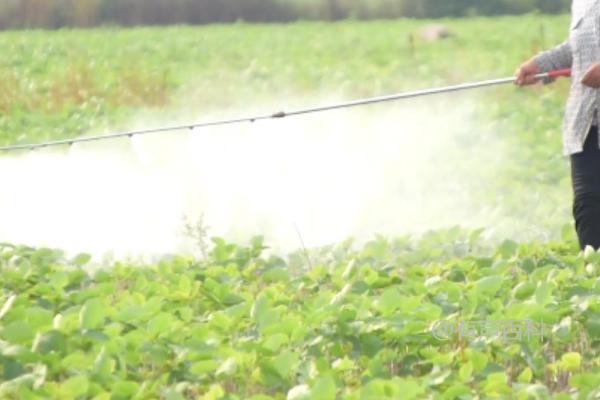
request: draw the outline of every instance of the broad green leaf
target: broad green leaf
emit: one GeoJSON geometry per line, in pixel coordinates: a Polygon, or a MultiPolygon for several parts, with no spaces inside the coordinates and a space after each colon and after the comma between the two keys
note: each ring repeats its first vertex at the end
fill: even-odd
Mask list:
{"type": "Polygon", "coordinates": [[[171,314],[164,312],[162,312],[148,321],[148,332],[154,336],[159,335],[162,333],[167,333],[174,329],[175,320],[171,314]]]}
{"type": "Polygon", "coordinates": [[[289,271],[285,268],[271,268],[265,272],[264,271],[263,277],[264,281],[269,283],[276,282],[285,282],[289,281],[290,276],[289,275],[289,271]]]}
{"type": "Polygon", "coordinates": [[[483,390],[486,395],[496,397],[505,395],[511,392],[511,388],[508,386],[507,382],[508,382],[506,374],[503,372],[496,373],[492,373],[487,376],[483,390]]]}
{"type": "Polygon", "coordinates": [[[271,306],[268,298],[264,295],[260,294],[255,301],[252,307],[251,312],[251,316],[254,321],[258,324],[260,328],[265,328],[271,325],[276,324],[279,320],[277,312],[271,306]]]}
{"type": "Polygon", "coordinates": [[[273,359],[272,363],[278,372],[281,377],[286,378],[291,377],[292,373],[295,369],[298,358],[295,354],[289,351],[284,351],[273,359]]]}
{"type": "Polygon", "coordinates": [[[583,372],[585,373],[580,373],[572,375],[570,379],[570,383],[573,387],[580,388],[596,388],[600,387],[600,373],[595,373],[583,372]]]}
{"type": "Polygon", "coordinates": [[[452,400],[461,398],[461,396],[465,396],[465,398],[468,398],[468,395],[472,393],[469,387],[463,384],[458,383],[453,385],[449,388],[444,391],[443,396],[444,399],[452,400]]]}
{"type": "Polygon", "coordinates": [[[507,259],[515,255],[519,247],[519,245],[515,242],[511,240],[506,240],[498,247],[497,251],[500,256],[506,259],[507,259]]]}
{"type": "Polygon", "coordinates": [[[94,329],[98,327],[103,323],[105,316],[105,311],[103,303],[100,299],[88,299],[80,311],[79,317],[80,329],[94,329]]]}
{"type": "Polygon", "coordinates": [[[110,374],[113,370],[114,366],[112,361],[104,346],[98,354],[94,361],[92,371],[97,374],[106,375],[110,374]]]}
{"type": "Polygon", "coordinates": [[[33,343],[32,348],[32,352],[37,352],[43,354],[49,353],[54,351],[59,353],[63,353],[67,351],[67,339],[65,335],[61,332],[56,330],[52,330],[42,334],[38,333],[33,343]]]}
{"type": "Polygon", "coordinates": [[[581,363],[581,355],[576,352],[570,352],[564,354],[561,358],[560,365],[563,369],[571,372],[579,370],[581,363]]]}
{"type": "Polygon", "coordinates": [[[520,300],[524,300],[528,298],[534,294],[536,290],[536,288],[534,284],[530,282],[520,282],[513,290],[513,297],[516,299],[520,300]]]}
{"type": "Polygon", "coordinates": [[[378,309],[385,315],[392,313],[400,307],[403,299],[400,293],[397,288],[393,287],[387,289],[383,292],[379,298],[378,303],[378,309]]]}
{"type": "Polygon", "coordinates": [[[288,336],[282,333],[278,333],[269,336],[266,338],[262,346],[270,351],[274,352],[278,351],[281,347],[289,341],[288,336]]]}
{"type": "Polygon", "coordinates": [[[40,329],[44,327],[51,327],[53,323],[53,318],[54,316],[52,312],[46,309],[39,307],[29,307],[26,312],[27,320],[34,330],[40,329]]]}
{"type": "Polygon", "coordinates": [[[459,371],[459,375],[462,381],[465,382],[470,382],[472,378],[473,370],[474,370],[472,362],[467,362],[460,367],[459,371]]]}
{"type": "Polygon", "coordinates": [[[220,400],[225,395],[225,391],[222,386],[217,384],[212,384],[209,389],[204,395],[199,397],[199,399],[204,400],[220,400]]]}
{"type": "Polygon", "coordinates": [[[518,382],[523,383],[530,383],[533,376],[533,372],[532,372],[531,368],[527,367],[519,374],[518,378],[518,382]]]}
{"type": "Polygon", "coordinates": [[[473,371],[477,373],[484,370],[488,364],[489,359],[487,355],[483,353],[473,349],[468,349],[466,353],[469,359],[473,366],[473,371]]]}
{"type": "Polygon", "coordinates": [[[60,394],[62,398],[67,399],[73,399],[78,397],[83,396],[88,392],[89,384],[89,380],[87,376],[83,375],[79,375],[70,378],[61,383],[60,388],[60,394]]]}
{"type": "Polygon", "coordinates": [[[586,322],[585,325],[590,336],[595,338],[600,337],[600,311],[599,313],[592,313],[586,322]]]}
{"type": "Polygon", "coordinates": [[[535,294],[536,301],[539,306],[545,306],[553,300],[552,292],[553,294],[553,288],[551,284],[546,282],[542,282],[537,288],[535,294]]]}
{"type": "Polygon", "coordinates": [[[7,325],[0,327],[0,337],[12,343],[18,344],[22,344],[26,343],[30,341],[34,338],[35,332],[30,324],[24,321],[15,321],[7,325]]]}
{"type": "Polygon", "coordinates": [[[72,261],[73,264],[79,267],[81,267],[85,265],[91,260],[92,256],[88,254],[84,254],[84,253],[76,256],[72,261]]]}
{"type": "Polygon", "coordinates": [[[139,388],[139,383],[132,381],[119,381],[111,385],[111,390],[113,395],[125,398],[130,398],[135,395],[139,388]]]}
{"type": "Polygon", "coordinates": [[[335,380],[331,377],[325,376],[316,380],[316,382],[312,385],[311,392],[312,393],[321,400],[336,400],[336,392],[337,390],[335,380]]]}
{"type": "Polygon", "coordinates": [[[214,360],[203,360],[194,363],[191,365],[190,370],[191,373],[199,375],[211,373],[215,372],[220,365],[214,360]]]}
{"type": "Polygon", "coordinates": [[[400,398],[409,400],[421,398],[425,391],[425,389],[416,381],[412,379],[403,379],[398,378],[391,380],[376,379],[371,381],[360,390],[360,399],[370,400],[383,399],[400,399],[400,398]]]}
{"type": "Polygon", "coordinates": [[[58,272],[51,275],[49,280],[51,285],[52,285],[55,289],[60,290],[67,286],[69,283],[69,277],[68,273],[64,272],[58,272]]]}
{"type": "Polygon", "coordinates": [[[475,291],[480,294],[487,295],[495,295],[499,291],[503,284],[504,280],[501,276],[496,275],[494,276],[490,276],[482,278],[475,283],[475,291]]]}

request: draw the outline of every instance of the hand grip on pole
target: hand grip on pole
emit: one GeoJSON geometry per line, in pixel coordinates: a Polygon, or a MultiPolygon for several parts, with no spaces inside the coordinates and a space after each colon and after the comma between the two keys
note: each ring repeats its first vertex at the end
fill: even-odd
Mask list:
{"type": "Polygon", "coordinates": [[[563,69],[555,70],[548,72],[548,77],[551,78],[568,77],[572,76],[571,75],[572,70],[569,68],[565,69],[563,69]]]}

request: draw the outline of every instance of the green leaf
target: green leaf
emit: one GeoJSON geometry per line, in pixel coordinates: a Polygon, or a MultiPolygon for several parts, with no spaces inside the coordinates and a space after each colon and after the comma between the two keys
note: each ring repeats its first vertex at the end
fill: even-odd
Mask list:
{"type": "Polygon", "coordinates": [[[91,260],[92,256],[88,254],[83,253],[78,255],[77,255],[72,261],[73,264],[79,267],[81,267],[85,265],[91,260]]]}
{"type": "Polygon", "coordinates": [[[281,268],[275,267],[277,268],[271,268],[265,272],[264,272],[263,276],[263,280],[268,283],[279,282],[288,282],[290,277],[287,268],[281,268]]]}
{"type": "Polygon", "coordinates": [[[38,334],[36,337],[32,346],[32,351],[40,353],[45,354],[55,351],[59,353],[64,353],[67,349],[67,338],[62,332],[54,330],[50,330],[44,334],[38,334]]]}
{"type": "Polygon", "coordinates": [[[580,353],[576,352],[570,352],[565,354],[561,357],[560,364],[561,368],[567,371],[573,372],[579,370],[581,366],[581,357],[580,353]]]}
{"type": "Polygon", "coordinates": [[[515,255],[519,247],[519,245],[515,242],[511,240],[506,240],[498,247],[497,252],[502,258],[507,259],[515,255]]]}
{"type": "Polygon", "coordinates": [[[136,394],[139,389],[139,383],[132,381],[120,381],[111,385],[111,390],[113,395],[124,398],[130,398],[136,394]]]}
{"type": "Polygon", "coordinates": [[[600,387],[600,373],[590,373],[586,372],[586,373],[573,374],[570,380],[570,384],[574,387],[579,388],[585,388],[594,389],[600,387]]]}
{"type": "Polygon", "coordinates": [[[467,352],[468,357],[473,366],[473,371],[478,373],[484,370],[488,364],[489,359],[487,355],[481,352],[472,349],[468,349],[467,352]]]}
{"type": "Polygon", "coordinates": [[[378,308],[384,315],[388,315],[398,309],[401,305],[403,299],[398,289],[394,287],[386,289],[379,298],[378,303],[378,308]]]}
{"type": "Polygon", "coordinates": [[[507,384],[508,380],[506,374],[503,372],[499,372],[497,373],[492,373],[487,376],[483,391],[489,396],[497,397],[503,395],[510,393],[511,389],[507,384]]]}
{"type": "Polygon", "coordinates": [[[452,400],[461,398],[462,397],[468,398],[471,393],[471,391],[469,387],[463,384],[458,383],[453,385],[449,388],[444,391],[443,396],[444,399],[452,400]]]}
{"type": "Polygon", "coordinates": [[[459,372],[459,376],[463,382],[470,382],[472,378],[473,370],[474,370],[472,362],[468,362],[466,363],[460,367],[459,372]]]}
{"type": "Polygon", "coordinates": [[[399,399],[408,400],[423,398],[422,397],[426,389],[417,381],[412,379],[406,379],[396,378],[392,380],[388,380],[376,379],[371,381],[360,390],[360,399],[364,400],[399,399]]]}
{"type": "Polygon", "coordinates": [[[552,302],[553,298],[552,294],[553,292],[553,287],[550,283],[546,282],[542,282],[537,288],[535,294],[536,301],[539,306],[544,306],[552,302]]]}
{"type": "MultiPolygon", "coordinates": [[[[173,389],[169,389],[164,392],[163,397],[164,395],[164,400],[186,400],[186,398],[180,393],[173,389]]],[[[109,399],[106,400],[110,400],[110,397],[109,399]]]]}
{"type": "Polygon", "coordinates": [[[524,300],[530,297],[536,290],[536,288],[534,284],[530,282],[520,282],[513,290],[513,297],[516,299],[520,300],[524,300]]]}
{"type": "Polygon", "coordinates": [[[197,375],[201,375],[215,372],[219,365],[215,360],[204,360],[193,363],[190,368],[190,372],[197,375]]]}
{"type": "Polygon", "coordinates": [[[275,368],[278,372],[281,377],[286,379],[290,377],[295,369],[298,358],[295,354],[289,351],[284,351],[273,359],[272,363],[275,368]]]}
{"type": "Polygon", "coordinates": [[[12,343],[19,344],[23,344],[31,341],[34,337],[35,332],[30,324],[24,321],[15,321],[0,328],[0,337],[12,343]]]}
{"type": "Polygon", "coordinates": [[[275,324],[279,322],[279,318],[277,313],[271,306],[268,297],[263,294],[260,294],[255,301],[251,309],[251,315],[252,319],[256,322],[259,328],[263,329],[267,327],[275,324]]]}
{"type": "Polygon", "coordinates": [[[26,310],[27,322],[29,322],[32,327],[32,329],[37,330],[46,327],[51,327],[53,323],[53,313],[46,309],[39,307],[30,307],[26,310]]]}
{"type": "Polygon", "coordinates": [[[101,350],[95,359],[92,367],[92,371],[96,374],[104,375],[108,375],[112,372],[113,368],[113,364],[111,359],[104,346],[101,350]]]}
{"type": "Polygon", "coordinates": [[[162,312],[156,316],[148,321],[148,331],[152,336],[156,336],[162,333],[167,333],[174,329],[173,328],[175,320],[171,314],[164,312],[162,312]]]}
{"type": "Polygon", "coordinates": [[[319,378],[312,386],[311,393],[319,394],[318,395],[319,400],[336,400],[336,392],[337,390],[335,380],[329,376],[319,378]]]}
{"type": "Polygon", "coordinates": [[[57,272],[53,274],[52,274],[49,279],[50,284],[57,290],[61,290],[69,284],[69,274],[65,272],[57,272]]]}
{"type": "Polygon", "coordinates": [[[105,311],[103,303],[98,299],[88,299],[82,308],[79,315],[79,323],[81,329],[93,329],[97,328],[102,325],[105,317],[105,311]]]}
{"type": "Polygon", "coordinates": [[[593,313],[588,319],[585,324],[587,330],[590,336],[595,338],[600,337],[600,313],[593,313]]]}
{"type": "Polygon", "coordinates": [[[518,382],[521,383],[530,383],[532,379],[533,375],[532,369],[528,367],[524,369],[518,377],[518,382]]]}
{"type": "Polygon", "coordinates": [[[263,344],[263,347],[268,350],[274,352],[278,351],[281,347],[289,341],[288,336],[282,333],[276,333],[278,334],[271,335],[266,338],[263,344]]]}
{"type": "Polygon", "coordinates": [[[67,399],[76,398],[87,394],[89,387],[89,380],[87,376],[83,375],[79,375],[70,378],[64,381],[60,386],[60,392],[61,398],[67,399]]]}
{"type": "Polygon", "coordinates": [[[481,294],[486,295],[490,295],[488,296],[494,295],[499,291],[503,284],[504,278],[501,276],[495,275],[497,276],[491,276],[485,277],[475,282],[475,287],[474,285],[475,292],[481,294]]]}

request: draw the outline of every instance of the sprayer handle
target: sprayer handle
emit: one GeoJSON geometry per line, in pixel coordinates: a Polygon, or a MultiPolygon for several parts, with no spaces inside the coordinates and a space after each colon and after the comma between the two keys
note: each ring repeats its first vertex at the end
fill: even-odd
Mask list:
{"type": "Polygon", "coordinates": [[[570,77],[571,75],[572,70],[569,68],[565,69],[563,69],[553,70],[548,72],[548,77],[551,78],[566,77],[570,77]]]}

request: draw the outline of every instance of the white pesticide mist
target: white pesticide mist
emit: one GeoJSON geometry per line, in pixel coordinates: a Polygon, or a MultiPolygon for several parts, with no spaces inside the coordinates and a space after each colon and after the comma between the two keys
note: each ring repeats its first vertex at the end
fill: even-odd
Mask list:
{"type": "Polygon", "coordinates": [[[281,251],[295,250],[301,246],[296,226],[308,248],[349,238],[366,239],[377,233],[394,235],[456,225],[485,226],[489,222],[481,206],[471,196],[472,189],[494,174],[505,153],[500,139],[492,135],[487,136],[473,123],[474,103],[459,101],[456,96],[442,96],[424,101],[395,103],[245,124],[74,145],[68,149],[48,149],[0,157],[0,241],[61,248],[71,253],[88,252],[98,256],[109,252],[117,256],[153,256],[167,253],[191,251],[192,241],[182,233],[184,216],[193,222],[202,216],[210,235],[243,242],[255,235],[264,235],[267,244],[281,251]]]}

